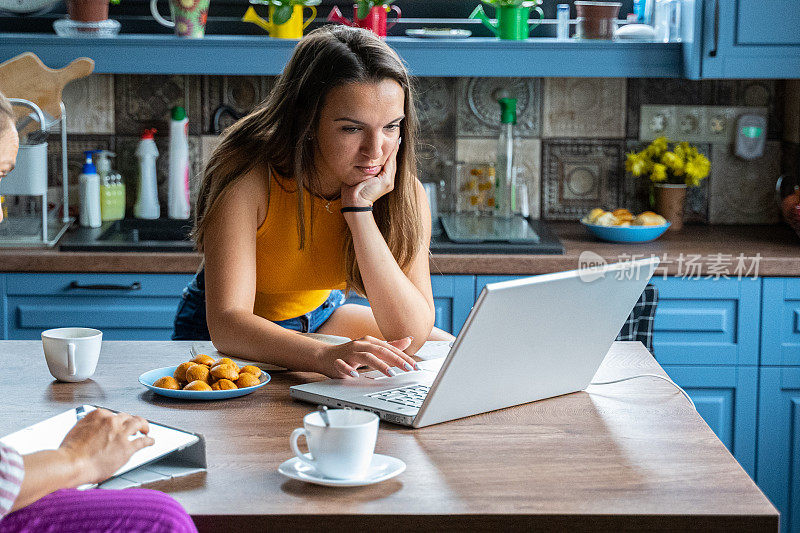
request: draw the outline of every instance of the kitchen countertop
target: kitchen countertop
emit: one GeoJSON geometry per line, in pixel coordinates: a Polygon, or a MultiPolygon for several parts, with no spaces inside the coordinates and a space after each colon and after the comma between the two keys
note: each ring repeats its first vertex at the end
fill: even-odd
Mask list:
{"type": "MultiPolygon", "coordinates": [[[[667,233],[652,243],[620,244],[602,242],[589,235],[578,222],[548,222],[548,226],[559,236],[566,250],[563,255],[503,254],[432,254],[430,271],[434,274],[504,274],[515,275],[538,274],[577,268],[580,262],[610,262],[657,255],[663,260],[656,275],[686,276],[727,274],[735,278],[737,271],[746,275],[800,277],[800,239],[785,225],[763,226],[685,226],[681,232],[673,234],[667,233]]],[[[63,252],[56,250],[28,249],[0,249],[0,272],[126,272],[149,273],[193,273],[200,265],[201,257],[198,253],[94,252],[63,252]]]]}

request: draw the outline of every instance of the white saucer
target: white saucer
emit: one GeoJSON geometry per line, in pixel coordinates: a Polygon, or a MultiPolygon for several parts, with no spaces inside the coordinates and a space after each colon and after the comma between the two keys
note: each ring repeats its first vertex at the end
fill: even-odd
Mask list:
{"type": "MultiPolygon", "coordinates": [[[[389,479],[398,475],[406,469],[406,465],[402,460],[386,455],[374,454],[367,475],[361,479],[336,479],[320,476],[314,468],[302,462],[296,456],[284,462],[278,467],[278,471],[287,477],[324,486],[341,487],[350,487],[370,485],[389,479]]],[[[310,454],[304,454],[310,459],[310,454]]]]}

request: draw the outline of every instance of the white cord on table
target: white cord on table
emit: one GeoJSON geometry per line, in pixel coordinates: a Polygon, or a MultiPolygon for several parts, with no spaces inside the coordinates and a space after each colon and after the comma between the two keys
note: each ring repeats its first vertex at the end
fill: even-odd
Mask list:
{"type": "Polygon", "coordinates": [[[690,403],[695,410],[697,410],[695,404],[683,388],[682,388],[669,378],[661,375],[653,374],[639,374],[614,380],[601,382],[591,382],[590,385],[604,385],[617,383],[637,378],[646,377],[654,377],[668,382],[678,389],[690,403]]]}

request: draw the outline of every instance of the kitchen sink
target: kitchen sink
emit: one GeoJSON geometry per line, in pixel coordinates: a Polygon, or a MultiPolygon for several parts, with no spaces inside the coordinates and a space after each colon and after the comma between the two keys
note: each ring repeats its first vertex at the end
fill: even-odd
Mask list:
{"type": "MultiPolygon", "coordinates": [[[[158,219],[154,220],[132,219],[125,219],[108,223],[97,229],[81,228],[68,232],[59,242],[59,249],[63,251],[136,252],[193,252],[194,245],[189,236],[192,226],[191,220],[158,219]]],[[[542,220],[527,220],[539,238],[534,243],[496,242],[452,242],[447,236],[437,218],[434,222],[430,251],[435,254],[564,254],[564,248],[558,238],[542,220]]]]}
{"type": "Polygon", "coordinates": [[[66,239],[60,244],[60,249],[64,251],[116,251],[120,252],[131,251],[156,252],[191,252],[194,248],[194,243],[189,239],[193,223],[189,220],[157,219],[153,220],[137,219],[123,219],[103,226],[100,230],[89,235],[86,230],[81,230],[81,234],[66,239]]]}

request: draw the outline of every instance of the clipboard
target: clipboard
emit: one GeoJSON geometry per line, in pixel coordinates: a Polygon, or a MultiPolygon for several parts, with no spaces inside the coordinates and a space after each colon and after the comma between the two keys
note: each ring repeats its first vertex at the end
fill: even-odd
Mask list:
{"type": "MultiPolygon", "coordinates": [[[[81,485],[79,489],[97,488],[118,489],[134,487],[144,484],[184,476],[203,471],[207,468],[204,436],[147,420],[150,427],[150,435],[157,442],[152,446],[146,447],[133,454],[127,463],[120,468],[108,479],[98,484],[81,485]]],[[[40,451],[57,449],[70,429],[87,414],[99,407],[92,405],[82,405],[1,438],[0,442],[16,450],[23,455],[40,451]]]]}

